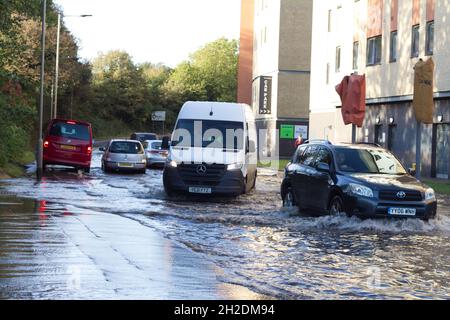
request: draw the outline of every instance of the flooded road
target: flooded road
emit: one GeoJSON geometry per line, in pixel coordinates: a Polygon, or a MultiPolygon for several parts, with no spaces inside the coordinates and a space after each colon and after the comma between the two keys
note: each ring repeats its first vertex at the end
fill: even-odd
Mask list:
{"type": "Polygon", "coordinates": [[[3,180],[0,191],[36,201],[24,201],[14,197],[0,197],[0,257],[0,298],[76,298],[99,299],[105,298],[172,299],[381,299],[450,299],[450,204],[441,198],[438,219],[429,223],[413,220],[362,220],[344,217],[309,217],[281,208],[279,189],[281,177],[268,172],[261,172],[255,192],[235,199],[214,200],[180,198],[175,201],[166,199],[162,185],[162,171],[148,170],[146,175],[106,175],[100,169],[100,155],[97,151],[90,176],[78,176],[75,172],[57,170],[48,173],[40,185],[30,178],[3,180]]]}

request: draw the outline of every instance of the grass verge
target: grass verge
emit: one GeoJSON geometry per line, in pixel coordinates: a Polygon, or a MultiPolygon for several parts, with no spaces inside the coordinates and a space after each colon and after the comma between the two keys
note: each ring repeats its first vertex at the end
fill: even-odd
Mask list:
{"type": "Polygon", "coordinates": [[[450,195],[450,181],[442,180],[443,181],[435,180],[424,180],[423,182],[433,188],[435,191],[437,193],[445,195],[450,195]]]}
{"type": "Polygon", "coordinates": [[[266,163],[267,162],[261,163],[263,162],[258,162],[258,167],[261,168],[271,168],[276,169],[279,171],[283,171],[286,166],[290,161],[291,160],[285,160],[282,159],[278,160],[274,160],[270,162],[266,163]]]}

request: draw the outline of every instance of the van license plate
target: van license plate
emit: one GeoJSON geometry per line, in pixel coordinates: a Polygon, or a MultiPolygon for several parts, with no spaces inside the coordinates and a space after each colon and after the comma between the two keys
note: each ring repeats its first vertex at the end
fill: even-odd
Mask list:
{"type": "Polygon", "coordinates": [[[211,194],[213,189],[209,188],[193,187],[190,187],[189,190],[190,193],[203,194],[211,194]]]}
{"type": "Polygon", "coordinates": [[[65,150],[69,150],[74,151],[76,150],[76,147],[75,146],[65,145],[61,145],[61,149],[65,150]]]}
{"type": "Polygon", "coordinates": [[[388,211],[389,215],[396,216],[416,216],[416,209],[412,208],[389,208],[388,211]]]}

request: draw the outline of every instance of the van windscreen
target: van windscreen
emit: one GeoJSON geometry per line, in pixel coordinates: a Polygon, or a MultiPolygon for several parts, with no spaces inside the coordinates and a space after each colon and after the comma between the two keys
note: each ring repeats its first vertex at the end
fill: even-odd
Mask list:
{"type": "Polygon", "coordinates": [[[49,135],[54,136],[73,139],[81,140],[86,141],[90,141],[91,137],[90,136],[89,128],[87,125],[71,123],[63,122],[56,122],[52,124],[50,130],[49,135]]]}
{"type": "Polygon", "coordinates": [[[172,146],[187,147],[213,148],[227,150],[242,150],[244,147],[244,126],[242,122],[223,121],[211,120],[202,120],[180,119],[177,124],[173,137],[172,146]]]}

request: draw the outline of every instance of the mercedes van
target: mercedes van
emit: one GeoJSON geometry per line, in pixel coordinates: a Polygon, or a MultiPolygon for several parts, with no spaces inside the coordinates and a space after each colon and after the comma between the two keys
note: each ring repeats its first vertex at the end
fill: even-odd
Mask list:
{"type": "Polygon", "coordinates": [[[164,188],[168,196],[179,193],[211,195],[211,194],[236,196],[251,191],[255,186],[257,175],[257,136],[254,116],[250,107],[244,104],[209,102],[186,102],[180,112],[172,136],[168,159],[166,163],[163,175],[164,188]]]}

